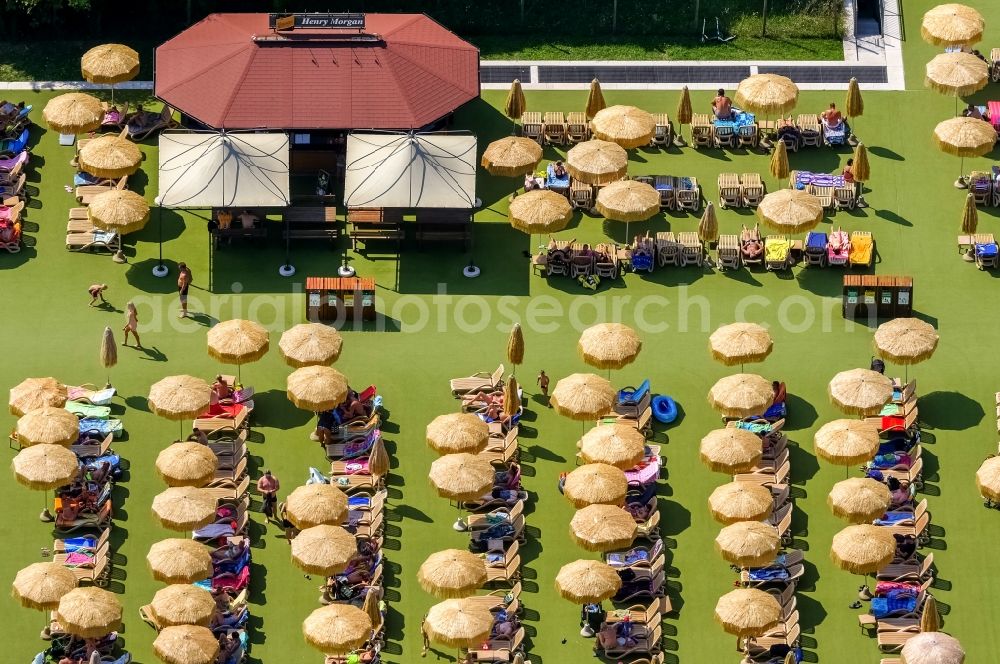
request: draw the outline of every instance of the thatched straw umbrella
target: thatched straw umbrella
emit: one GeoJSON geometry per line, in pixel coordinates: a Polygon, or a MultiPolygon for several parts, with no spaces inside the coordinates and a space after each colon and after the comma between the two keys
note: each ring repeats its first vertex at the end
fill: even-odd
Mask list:
{"type": "Polygon", "coordinates": [[[833,464],[845,466],[845,476],[851,467],[871,460],[879,448],[879,433],[875,426],[863,420],[847,419],[838,419],[824,425],[814,434],[814,450],[819,457],[833,464]]]}
{"type": "Polygon", "coordinates": [[[488,424],[474,414],[468,413],[452,413],[436,417],[426,428],[426,442],[428,446],[440,455],[460,453],[477,454],[485,450],[488,444],[490,435],[488,424]]]}
{"type": "Polygon", "coordinates": [[[958,99],[975,93],[984,88],[989,82],[989,65],[974,54],[962,52],[941,53],[927,63],[925,70],[925,86],[945,95],[954,96],[955,100],[955,115],[958,115],[958,99]]]}
{"type": "Polygon", "coordinates": [[[63,445],[39,444],[21,450],[13,459],[11,466],[17,480],[21,484],[31,489],[43,491],[44,510],[39,515],[40,520],[46,522],[53,521],[47,506],[47,491],[72,483],[79,476],[79,461],[74,453],[63,445]]]}
{"type": "Polygon", "coordinates": [[[925,41],[936,46],[969,46],[982,40],[985,24],[985,20],[980,12],[966,5],[950,3],[936,6],[926,12],[923,17],[921,25],[921,35],[925,41]]]}
{"type": "Polygon", "coordinates": [[[708,396],[708,400],[712,407],[725,416],[739,418],[762,414],[773,404],[774,392],[771,382],[755,374],[740,373],[725,377],[716,382],[710,390],[708,396]]]}
{"type": "Polygon", "coordinates": [[[645,439],[642,433],[633,427],[622,424],[611,424],[596,427],[587,432],[582,438],[580,444],[581,457],[588,464],[607,464],[623,470],[628,470],[639,464],[645,456],[645,439]]]}
{"type": "Polygon", "coordinates": [[[205,627],[209,625],[216,610],[215,600],[209,591],[197,586],[185,584],[168,585],[156,592],[150,605],[150,611],[157,623],[165,627],[181,625],[196,625],[205,627]]]}
{"type": "MultiPolygon", "coordinates": [[[[684,85],[679,98],[675,115],[675,119],[679,126],[690,125],[693,118],[693,112],[688,85],[684,85]]],[[[683,144],[683,138],[680,138],[680,144],[683,144]]]]}
{"type": "Polygon", "coordinates": [[[867,149],[863,143],[858,143],[855,148],[853,156],[854,162],[852,171],[857,185],[857,201],[859,205],[865,206],[867,204],[863,197],[864,191],[864,183],[869,182],[871,175],[871,169],[867,149]]]}
{"type": "Polygon", "coordinates": [[[64,93],[50,99],[43,110],[43,118],[50,129],[62,134],[72,135],[94,131],[100,127],[104,114],[100,100],[91,95],[82,93],[64,93]]]}
{"type": "Polygon", "coordinates": [[[594,138],[612,142],[626,149],[631,149],[644,146],[649,144],[655,132],[655,121],[651,114],[634,106],[616,105],[602,109],[595,114],[590,124],[594,138]]]}
{"type": "Polygon", "coordinates": [[[23,447],[28,447],[40,444],[60,445],[68,447],[76,442],[79,436],[79,420],[77,416],[63,408],[48,406],[32,410],[18,419],[15,430],[18,443],[23,447]]]}
{"type": "Polygon", "coordinates": [[[349,389],[346,377],[337,370],[327,366],[313,366],[301,367],[288,376],[286,383],[286,394],[289,400],[298,408],[314,412],[320,412],[335,408],[345,400],[349,389]]]}
{"type": "MultiPolygon", "coordinates": [[[[796,105],[799,91],[796,85],[789,78],[774,74],[756,74],[749,77],[739,83],[735,96],[735,103],[742,109],[768,118],[775,115],[781,115],[791,110],[796,105]]],[[[761,143],[766,147],[769,143],[765,140],[761,143]]]]}
{"type": "Polygon", "coordinates": [[[505,102],[504,110],[504,114],[513,121],[515,129],[516,127],[516,121],[521,118],[524,113],[527,109],[526,99],[522,89],[521,83],[518,79],[514,79],[512,83],[505,102]]]}
{"type": "Polygon", "coordinates": [[[858,80],[853,76],[849,82],[848,88],[844,105],[844,114],[848,118],[848,122],[851,127],[851,135],[848,141],[856,142],[855,134],[852,119],[862,116],[864,111],[864,104],[858,80]]]}
{"type": "Polygon", "coordinates": [[[267,330],[261,324],[248,320],[234,319],[218,323],[207,332],[207,342],[208,354],[213,358],[225,364],[237,364],[237,381],[241,380],[240,374],[241,364],[255,362],[264,356],[269,351],[269,336],[267,330]]]}
{"type": "Polygon", "coordinates": [[[94,197],[87,209],[88,218],[95,227],[107,231],[113,231],[123,235],[141,230],[148,222],[150,211],[149,205],[143,196],[133,191],[125,190],[111,190],[99,194],[94,197]]]}
{"type": "Polygon", "coordinates": [[[578,352],[585,363],[599,369],[607,369],[610,375],[611,369],[621,369],[635,360],[642,348],[642,342],[635,330],[626,325],[618,323],[604,323],[590,326],[582,332],[577,348],[578,352]]]}
{"type": "Polygon", "coordinates": [[[389,472],[391,466],[389,456],[385,448],[382,438],[380,437],[373,446],[368,458],[368,468],[370,473],[376,481],[376,483],[381,482],[389,472]]]}
{"type": "Polygon", "coordinates": [[[792,188],[783,188],[769,193],[764,196],[757,208],[757,217],[767,226],[777,231],[793,234],[806,232],[816,227],[823,219],[823,206],[819,199],[814,195],[806,191],[792,188]]]}
{"type": "Polygon", "coordinates": [[[763,635],[780,621],[783,609],[773,595],[758,589],[740,588],[727,593],[718,600],[715,610],[715,619],[727,633],[743,638],[763,635]]]}
{"type": "Polygon", "coordinates": [[[188,375],[178,375],[165,378],[151,386],[148,397],[148,404],[152,412],[161,417],[179,422],[181,435],[183,438],[183,421],[196,418],[210,407],[212,389],[204,380],[188,375]]]}
{"type": "Polygon", "coordinates": [[[567,169],[572,177],[584,183],[594,185],[605,185],[620,180],[626,175],[628,163],[628,156],[625,150],[616,143],[594,139],[579,143],[567,152],[565,163],[567,169]]]}
{"type": "Polygon", "coordinates": [[[212,631],[206,627],[195,625],[177,625],[163,628],[157,636],[153,643],[154,652],[158,658],[167,664],[211,664],[216,661],[219,650],[219,642],[212,631]]]}
{"type": "Polygon", "coordinates": [[[753,323],[738,322],[719,327],[710,337],[710,350],[713,358],[727,366],[739,365],[742,373],[744,363],[761,362],[768,357],[773,348],[773,341],[768,330],[759,324],[753,323]]]}
{"type": "Polygon", "coordinates": [[[573,540],[585,550],[606,552],[630,546],[636,537],[637,525],[631,514],[620,507],[612,505],[593,504],[578,510],[573,517],[570,524],[570,533],[573,540]]]}
{"type": "Polygon", "coordinates": [[[854,369],[838,373],[831,381],[828,386],[828,392],[832,403],[846,413],[858,415],[863,417],[875,415],[891,400],[893,392],[892,381],[880,373],[866,369],[854,369]]]}
{"type": "Polygon", "coordinates": [[[891,499],[889,489],[885,484],[869,478],[849,478],[835,484],[828,495],[827,502],[835,516],[845,519],[852,523],[869,523],[875,519],[881,517],[889,507],[891,499]]]}
{"type": "Polygon", "coordinates": [[[774,526],[758,521],[740,521],[722,528],[715,540],[716,549],[727,562],[742,568],[765,566],[774,560],[781,545],[780,537],[774,526]]]}
{"type": "Polygon", "coordinates": [[[775,146],[769,162],[769,170],[772,176],[776,178],[777,187],[780,186],[782,180],[789,178],[790,174],[789,160],[786,146],[783,141],[778,141],[775,146]]]}
{"type": "Polygon", "coordinates": [[[448,599],[431,607],[424,621],[424,630],[430,640],[443,646],[455,648],[469,648],[477,646],[488,639],[494,620],[493,615],[479,604],[463,599],[448,599]]]}
{"type": "Polygon", "coordinates": [[[152,513],[161,525],[171,530],[182,532],[188,532],[206,525],[214,520],[216,511],[216,501],[212,495],[203,489],[188,487],[171,487],[155,496],[152,502],[152,513]]]}
{"type": "Polygon", "coordinates": [[[566,197],[552,190],[532,190],[513,199],[509,205],[508,218],[512,227],[529,235],[529,247],[533,242],[533,235],[558,232],[566,227],[572,217],[573,208],[566,197]]]}
{"type": "Polygon", "coordinates": [[[63,595],[59,601],[55,614],[56,619],[66,633],[85,639],[102,637],[121,628],[122,608],[116,595],[108,591],[95,587],[77,587],[63,595]]]}
{"type": "Polygon", "coordinates": [[[588,96],[585,108],[585,115],[588,120],[592,119],[601,111],[607,108],[599,80],[595,78],[591,81],[588,96]]]}
{"type": "Polygon", "coordinates": [[[505,177],[519,177],[533,172],[542,158],[542,148],[535,140],[524,137],[509,136],[497,140],[489,144],[486,148],[481,159],[481,164],[491,175],[505,177]]]}
{"type": "Polygon", "coordinates": [[[897,318],[880,325],[875,332],[873,341],[876,354],[883,359],[904,365],[907,369],[905,376],[908,380],[908,365],[922,362],[932,356],[939,342],[939,336],[932,325],[917,318],[897,318]]]}
{"type": "Polygon", "coordinates": [[[466,550],[448,549],[431,554],[418,569],[417,578],[419,584],[428,593],[441,599],[449,599],[467,597],[473,594],[487,582],[487,569],[483,558],[466,550]]]}
{"type": "Polygon", "coordinates": [[[698,235],[700,240],[704,243],[706,247],[715,243],[719,237],[719,226],[714,204],[710,200],[707,204],[698,226],[698,235]]]}
{"type": "Polygon", "coordinates": [[[366,593],[364,602],[362,608],[369,617],[372,622],[373,628],[373,633],[378,633],[381,629],[384,623],[384,617],[381,604],[381,593],[373,592],[366,593]]]}
{"type": "Polygon", "coordinates": [[[551,405],[558,414],[583,423],[599,418],[612,410],[616,394],[608,380],[592,374],[576,373],[558,381],[551,395],[551,405]]]}
{"type": "MultiPolygon", "coordinates": [[[[117,364],[118,358],[118,353],[114,333],[110,327],[106,326],[102,335],[99,360],[103,368],[108,369],[112,368],[117,364]]],[[[106,385],[107,389],[111,387],[110,373],[106,385]]]]}
{"type": "MultiPolygon", "coordinates": [[[[508,341],[506,353],[508,362],[512,365],[512,377],[516,371],[516,367],[523,363],[525,349],[523,332],[521,327],[518,323],[514,323],[511,329],[508,341]]],[[[561,195],[559,198],[565,200],[561,195]]]]}
{"type": "Polygon", "coordinates": [[[743,521],[761,521],[769,517],[774,507],[774,500],[770,491],[767,487],[751,482],[740,482],[736,481],[723,485],[715,489],[710,496],[708,502],[711,515],[719,522],[727,525],[743,521]]]}
{"type": "Polygon", "coordinates": [[[623,470],[607,464],[597,463],[589,463],[575,469],[566,476],[563,491],[566,498],[578,509],[594,504],[620,505],[624,502],[628,489],[628,481],[623,470]]]}
{"type": "Polygon", "coordinates": [[[483,456],[462,453],[444,455],[432,463],[428,477],[439,496],[456,502],[460,514],[452,527],[456,530],[465,530],[466,525],[461,516],[461,502],[466,501],[477,500],[490,492],[494,482],[495,472],[488,458],[483,456]]]}
{"type": "Polygon", "coordinates": [[[1000,502],[1000,457],[994,456],[985,460],[976,472],[976,485],[980,493],[990,507],[993,503],[1000,502]]]}
{"type": "Polygon", "coordinates": [[[929,632],[919,634],[908,640],[900,652],[900,664],[963,664],[965,660],[965,652],[958,640],[950,635],[940,632],[929,632]]]}
{"type": "MultiPolygon", "coordinates": [[[[973,192],[969,192],[966,197],[963,212],[961,226],[961,233],[968,235],[974,235],[978,229],[978,211],[973,192]]],[[[975,261],[974,253],[974,249],[970,246],[963,255],[963,259],[969,262],[975,261]]]]}
{"type": "Polygon", "coordinates": [[[343,338],[335,328],[319,323],[305,323],[296,325],[283,333],[279,341],[279,351],[286,364],[295,368],[299,368],[315,365],[328,365],[336,362],[342,352],[343,338]]]}
{"type": "Polygon", "coordinates": [[[923,605],[923,609],[921,613],[919,629],[921,633],[930,633],[940,631],[940,616],[936,600],[932,595],[927,594],[923,605]]]}
{"type": "Polygon", "coordinates": [[[327,655],[345,655],[358,648],[372,636],[372,623],[370,617],[361,609],[349,604],[332,604],[315,610],[303,621],[302,630],[306,642],[327,655]]]}
{"type": "Polygon", "coordinates": [[[208,446],[195,442],[176,442],[162,449],[156,458],[155,467],[158,475],[169,487],[203,487],[214,479],[215,473],[218,467],[218,458],[208,446]]]}
{"type": "Polygon", "coordinates": [[[700,444],[700,458],[711,470],[731,475],[749,471],[760,462],[762,455],[762,445],[760,439],[752,432],[737,428],[724,428],[715,430],[703,437],[700,444]]]}
{"type": "Polygon", "coordinates": [[[596,206],[597,211],[608,220],[626,222],[626,242],[628,242],[628,227],[630,222],[647,220],[660,212],[660,200],[659,193],[649,184],[633,180],[618,180],[601,188],[597,195],[596,206]]]}
{"type": "Polygon", "coordinates": [[[989,122],[980,119],[969,117],[956,117],[938,123],[934,130],[934,137],[936,144],[941,151],[961,158],[959,177],[954,184],[958,188],[963,188],[967,186],[964,177],[964,158],[983,156],[993,149],[997,140],[997,133],[989,122]]]}
{"type": "Polygon", "coordinates": [[[125,138],[112,134],[105,134],[89,141],[79,150],[78,163],[80,170],[102,179],[116,179],[131,175],[137,171],[141,164],[143,157],[142,153],[135,143],[125,138]]]}
{"type": "Polygon", "coordinates": [[[357,553],[357,542],[353,535],[340,526],[328,525],[318,525],[303,530],[291,541],[291,556],[294,564],[307,573],[329,576],[343,572],[357,553]]]}
{"type": "Polygon", "coordinates": [[[148,566],[154,579],[169,584],[192,584],[211,577],[213,573],[213,562],[209,549],[202,544],[190,539],[171,538],[156,542],[150,548],[146,558],[148,566]]]}
{"type": "Polygon", "coordinates": [[[139,55],[134,49],[122,44],[110,43],[94,47],[85,52],[81,59],[81,72],[84,79],[92,83],[107,84],[111,86],[112,105],[114,102],[114,84],[131,80],[139,74],[140,62],[139,55]]]}
{"type": "Polygon", "coordinates": [[[9,390],[9,410],[11,414],[20,417],[30,411],[45,407],[63,408],[67,399],[67,390],[65,386],[53,378],[28,378],[9,390]]]}
{"type": "Polygon", "coordinates": [[[77,579],[72,569],[68,568],[60,563],[48,562],[40,562],[31,564],[17,572],[12,585],[12,595],[24,607],[42,611],[50,611],[57,608],[60,599],[67,593],[77,587],[77,579]]]}
{"type": "Polygon", "coordinates": [[[556,576],[555,586],[561,597],[577,604],[599,603],[611,598],[620,590],[622,582],[616,570],[603,562],[595,560],[586,560],[580,559],[562,566],[556,576]]]}
{"type": "Polygon", "coordinates": [[[348,509],[348,498],[337,486],[329,484],[307,484],[296,488],[288,496],[285,502],[285,506],[288,520],[298,529],[303,530],[320,525],[338,525],[342,523],[348,509]]]}
{"type": "Polygon", "coordinates": [[[520,395],[520,389],[515,377],[511,374],[506,381],[503,392],[503,402],[502,415],[506,418],[514,418],[520,411],[522,407],[520,395]]]}
{"type": "Polygon", "coordinates": [[[896,542],[890,529],[868,524],[848,526],[834,536],[831,548],[831,559],[841,569],[850,573],[865,576],[876,573],[892,561],[896,550],[896,542]]]}

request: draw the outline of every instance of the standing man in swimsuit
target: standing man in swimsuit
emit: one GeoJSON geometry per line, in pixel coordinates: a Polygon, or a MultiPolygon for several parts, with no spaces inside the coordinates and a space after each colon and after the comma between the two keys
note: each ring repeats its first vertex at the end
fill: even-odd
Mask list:
{"type": "Polygon", "coordinates": [[[137,330],[138,321],[137,316],[137,311],[134,303],[130,301],[126,306],[126,323],[123,328],[124,338],[122,345],[127,346],[130,333],[134,336],[137,348],[142,348],[140,339],[137,330]]]}
{"type": "Polygon", "coordinates": [[[188,314],[187,305],[189,288],[193,280],[193,276],[190,270],[184,262],[178,263],[179,272],[177,284],[181,308],[179,315],[180,318],[186,318],[188,314]]]}

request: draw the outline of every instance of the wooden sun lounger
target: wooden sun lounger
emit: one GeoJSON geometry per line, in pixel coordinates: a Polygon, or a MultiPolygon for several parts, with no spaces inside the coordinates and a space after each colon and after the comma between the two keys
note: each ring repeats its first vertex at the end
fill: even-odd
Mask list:
{"type": "Polygon", "coordinates": [[[743,194],[738,174],[734,173],[720,173],[717,180],[719,191],[719,204],[721,209],[725,209],[728,207],[738,208],[743,207],[744,203],[743,194]]]}
{"type": "Polygon", "coordinates": [[[469,392],[481,391],[493,391],[501,388],[503,376],[505,369],[503,363],[492,373],[480,372],[468,377],[452,379],[450,382],[450,388],[453,395],[457,398],[469,392]]]}
{"type": "Polygon", "coordinates": [[[521,118],[522,128],[522,132],[524,136],[532,139],[540,143],[542,142],[542,113],[535,111],[524,112],[521,118]]]}
{"type": "Polygon", "coordinates": [[[238,501],[243,499],[249,488],[250,480],[249,475],[244,474],[238,481],[226,479],[213,480],[204,490],[212,496],[216,501],[238,501]]]}
{"type": "Polygon", "coordinates": [[[764,185],[759,174],[755,173],[744,173],[740,175],[740,183],[744,204],[749,207],[757,207],[764,196],[765,190],[764,185]]]}
{"type": "MultiPolygon", "coordinates": [[[[111,526],[101,531],[100,535],[95,539],[95,543],[93,549],[95,551],[108,541],[110,536],[111,526]]],[[[64,539],[56,539],[53,541],[52,552],[54,554],[59,554],[66,553],[66,544],[64,539]]]]}
{"type": "Polygon", "coordinates": [[[89,251],[101,249],[111,252],[115,252],[119,250],[121,246],[121,236],[117,233],[106,234],[102,232],[93,231],[89,232],[77,232],[67,233],[66,238],[66,248],[71,251],[89,251]]]}
{"type": "Polygon", "coordinates": [[[587,140],[589,136],[589,127],[585,113],[579,112],[572,112],[567,115],[566,136],[569,143],[577,143],[587,140]]]}
{"type": "Polygon", "coordinates": [[[107,434],[99,444],[74,444],[70,449],[79,457],[100,456],[106,453],[110,447],[113,438],[113,434],[107,434]]]}
{"type": "Polygon", "coordinates": [[[487,583],[505,582],[509,583],[515,581],[520,578],[521,559],[519,553],[519,544],[516,539],[504,552],[504,558],[502,566],[498,565],[494,566],[487,565],[487,583]]]}
{"type": "Polygon", "coordinates": [[[550,144],[556,144],[561,145],[565,142],[566,134],[566,118],[562,112],[545,112],[543,119],[543,135],[546,142],[550,144]]]}
{"type": "Polygon", "coordinates": [[[510,608],[516,603],[519,608],[519,598],[522,588],[521,583],[518,579],[510,589],[497,589],[483,595],[477,595],[466,599],[466,601],[474,604],[479,608],[491,611],[506,607],[512,613],[517,613],[517,609],[510,608]],[[512,599],[511,603],[505,604],[505,596],[510,595],[512,599]]]}
{"type": "Polygon", "coordinates": [[[127,186],[127,177],[122,177],[116,185],[109,184],[103,185],[85,185],[77,186],[75,190],[75,196],[78,202],[85,206],[89,204],[94,197],[102,193],[113,190],[125,190],[127,186]]]}
{"type": "Polygon", "coordinates": [[[238,411],[234,417],[200,417],[193,422],[193,428],[199,428],[208,435],[218,430],[232,428],[238,430],[243,429],[247,426],[250,409],[244,407],[238,411]]]}
{"type": "MultiPolygon", "coordinates": [[[[67,566],[77,578],[79,584],[92,584],[104,587],[110,577],[111,558],[109,541],[105,537],[97,547],[92,558],[92,565],[84,566],[67,566]]],[[[61,553],[53,555],[52,562],[66,566],[66,560],[69,554],[61,553]]]]}

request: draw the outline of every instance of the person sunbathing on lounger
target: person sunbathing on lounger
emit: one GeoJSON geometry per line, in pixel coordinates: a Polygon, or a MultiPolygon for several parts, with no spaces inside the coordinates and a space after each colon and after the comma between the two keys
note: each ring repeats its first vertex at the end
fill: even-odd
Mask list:
{"type": "Polygon", "coordinates": [[[231,397],[232,391],[226,380],[221,375],[217,375],[213,384],[212,387],[218,401],[222,401],[231,397]]]}
{"type": "Polygon", "coordinates": [[[341,422],[348,422],[359,417],[363,418],[368,416],[368,412],[365,404],[358,399],[355,392],[353,396],[349,395],[346,401],[339,406],[337,410],[341,422]]]}
{"type": "Polygon", "coordinates": [[[776,404],[784,403],[786,399],[786,391],[785,384],[780,381],[773,381],[772,384],[774,395],[773,403],[776,404]]]}
{"type": "Polygon", "coordinates": [[[733,116],[732,103],[731,99],[725,94],[725,90],[721,88],[717,90],[717,95],[713,100],[711,104],[715,117],[720,120],[731,120],[733,116]]]}
{"type": "Polygon", "coordinates": [[[230,659],[238,650],[240,646],[239,638],[230,632],[219,637],[219,652],[216,660],[217,664],[226,664],[230,659]]]}
{"type": "Polygon", "coordinates": [[[840,111],[836,107],[835,103],[831,102],[828,109],[823,112],[820,116],[826,128],[831,129],[840,129],[843,123],[843,117],[840,111]]]}
{"type": "Polygon", "coordinates": [[[575,238],[567,243],[565,248],[559,248],[555,239],[550,236],[550,240],[547,247],[548,260],[567,262],[572,258],[572,251],[570,248],[575,242],[575,238]]]}

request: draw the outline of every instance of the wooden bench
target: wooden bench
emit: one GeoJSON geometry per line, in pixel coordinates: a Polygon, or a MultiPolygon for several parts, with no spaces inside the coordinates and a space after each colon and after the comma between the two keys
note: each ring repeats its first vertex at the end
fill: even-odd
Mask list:
{"type": "Polygon", "coordinates": [[[425,209],[418,212],[416,222],[416,236],[418,243],[418,247],[422,248],[424,241],[437,242],[462,242],[463,249],[467,250],[471,247],[472,235],[472,211],[467,209],[425,209]]]}
{"type": "Polygon", "coordinates": [[[352,249],[357,251],[359,243],[364,244],[366,249],[369,241],[394,241],[399,249],[404,235],[401,215],[397,213],[388,213],[382,208],[349,208],[347,215],[349,229],[348,234],[352,243],[352,249]]]}
{"type": "Polygon", "coordinates": [[[339,236],[339,229],[336,216],[336,206],[294,206],[285,209],[283,216],[284,227],[283,234],[284,239],[328,239],[334,242],[339,236]]]}

